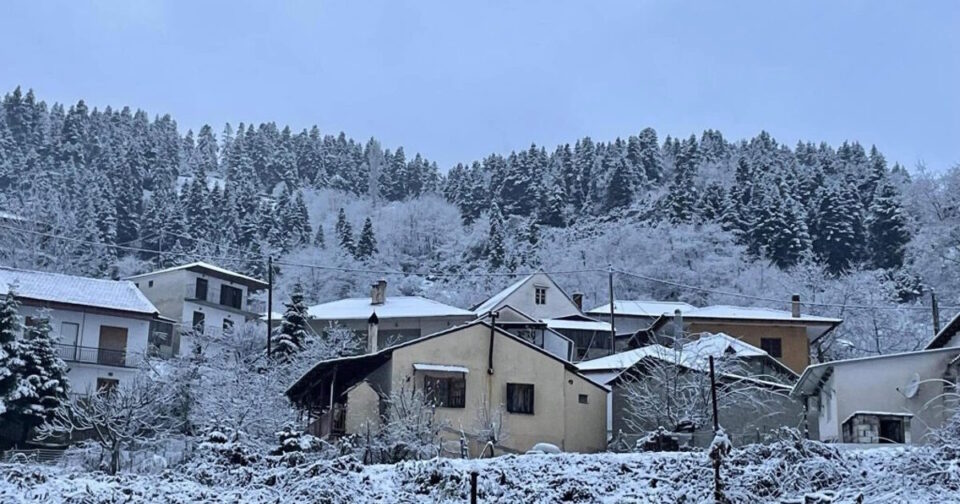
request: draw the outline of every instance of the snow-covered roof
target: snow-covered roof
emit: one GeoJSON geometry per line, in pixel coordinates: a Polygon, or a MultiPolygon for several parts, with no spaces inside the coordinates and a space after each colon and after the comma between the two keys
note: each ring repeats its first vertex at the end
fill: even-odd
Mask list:
{"type": "Polygon", "coordinates": [[[798,317],[793,317],[791,312],[759,307],[748,307],[725,305],[712,305],[683,312],[684,319],[694,319],[703,318],[757,320],[824,323],[829,324],[836,324],[843,321],[840,319],[823,317],[806,314],[802,314],[798,317]]]}
{"type": "Polygon", "coordinates": [[[418,363],[414,363],[413,368],[417,371],[449,372],[450,373],[462,373],[466,374],[469,373],[469,369],[463,366],[453,365],[418,363]]]}
{"type": "Polygon", "coordinates": [[[91,307],[147,314],[155,314],[159,311],[132,282],[90,278],[63,274],[0,267],[0,295],[5,295],[12,287],[18,297],[41,301],[91,307]]]}
{"type": "Polygon", "coordinates": [[[589,320],[548,319],[544,319],[543,322],[546,323],[547,327],[555,330],[559,329],[593,331],[602,331],[609,332],[611,328],[609,323],[605,322],[589,320]]]}
{"type": "Polygon", "coordinates": [[[207,263],[200,261],[182,265],[127,277],[126,280],[131,280],[143,277],[180,270],[187,270],[210,273],[216,276],[226,277],[228,279],[235,282],[244,284],[251,288],[260,289],[267,288],[268,284],[258,279],[248,276],[207,263]]]}
{"type": "MultiPolygon", "coordinates": [[[[696,309],[696,307],[687,303],[681,302],[660,301],[652,300],[614,300],[614,311],[616,315],[633,316],[645,316],[654,317],[666,314],[672,315],[678,308],[683,313],[696,309]]],[[[609,315],[610,311],[610,304],[608,303],[592,309],[586,313],[596,315],[609,315]]]]}
{"type": "Polygon", "coordinates": [[[493,309],[501,302],[518,289],[531,278],[535,275],[529,275],[522,278],[475,307],[473,309],[474,313],[483,314],[493,309]]]}
{"type": "Polygon", "coordinates": [[[661,357],[666,358],[674,354],[674,350],[658,344],[654,344],[635,349],[600,358],[583,361],[577,364],[577,368],[584,372],[607,370],[617,370],[622,371],[632,366],[644,358],[649,357],[661,357]]]}
{"type": "Polygon", "coordinates": [[[855,416],[860,415],[883,416],[894,416],[906,418],[912,418],[914,415],[908,412],[895,412],[873,411],[855,411],[846,417],[840,424],[843,425],[855,416]]]}
{"type": "Polygon", "coordinates": [[[367,320],[375,311],[379,319],[392,318],[410,318],[456,316],[473,317],[474,313],[460,308],[448,305],[426,298],[418,296],[388,296],[383,304],[373,305],[369,297],[355,298],[348,298],[312,306],[308,308],[308,315],[311,319],[324,320],[367,320]]]}

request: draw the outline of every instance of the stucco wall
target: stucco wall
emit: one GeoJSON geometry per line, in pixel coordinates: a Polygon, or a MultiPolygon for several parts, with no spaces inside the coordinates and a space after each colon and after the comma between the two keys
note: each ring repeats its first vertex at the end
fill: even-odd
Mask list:
{"type": "Polygon", "coordinates": [[[940,382],[923,383],[914,398],[907,398],[897,390],[909,383],[915,372],[923,380],[933,380],[942,379],[949,363],[960,351],[960,347],[934,352],[921,352],[887,358],[856,361],[834,366],[833,382],[827,384],[835,391],[837,414],[828,422],[821,422],[821,438],[826,439],[835,432],[839,433],[843,421],[856,411],[905,412],[914,414],[910,431],[913,443],[923,443],[929,430],[943,424],[950,414],[940,396],[944,391],[944,384],[940,382]],[[823,430],[825,423],[830,425],[828,433],[823,430]]]}
{"type": "MultiPolygon", "coordinates": [[[[384,346],[393,331],[407,330],[414,329],[419,330],[419,336],[424,336],[445,330],[472,320],[473,316],[454,316],[450,317],[395,318],[384,318],[379,320],[380,347],[384,346]]],[[[364,320],[346,320],[338,321],[311,319],[307,322],[319,335],[332,323],[357,332],[363,335],[363,343],[366,344],[366,336],[368,329],[368,322],[364,320]]]]}
{"type": "MultiPolygon", "coordinates": [[[[647,329],[656,317],[641,317],[627,316],[618,314],[615,319],[615,327],[617,334],[632,333],[643,329],[647,329]]],[[[605,322],[609,322],[610,318],[609,314],[603,314],[591,313],[590,316],[597,319],[605,322]]]]}
{"type": "MultiPolygon", "coordinates": [[[[456,430],[461,426],[470,433],[477,430],[477,420],[485,399],[495,407],[506,402],[506,383],[534,383],[534,415],[503,412],[506,435],[503,445],[515,451],[526,451],[538,442],[549,442],[569,451],[595,452],[605,449],[606,392],[567,370],[562,363],[506,336],[497,334],[494,345],[494,375],[487,374],[487,360],[490,328],[477,325],[394,351],[391,366],[393,384],[399,384],[413,375],[416,387],[422,387],[423,372],[414,373],[413,363],[447,364],[466,367],[469,371],[466,376],[466,403],[464,408],[438,408],[437,416],[456,430]],[[588,405],[577,403],[579,393],[588,394],[588,405]]],[[[457,436],[453,433],[446,433],[452,441],[457,436]]]]}
{"type": "Polygon", "coordinates": [[[543,274],[539,272],[499,303],[496,308],[508,305],[536,319],[555,318],[577,314],[578,310],[575,306],[559,287],[543,274]],[[535,287],[547,287],[546,303],[542,305],[535,304],[535,287]]]}
{"type": "Polygon", "coordinates": [[[724,332],[758,348],[761,348],[761,338],[781,338],[782,357],[778,359],[799,375],[809,364],[809,344],[805,327],[744,322],[734,323],[726,323],[706,321],[690,321],[689,325],[685,323],[687,333],[707,332],[711,333],[724,332]]]}
{"type": "Polygon", "coordinates": [[[182,321],[183,306],[188,272],[184,270],[175,270],[170,272],[147,275],[132,280],[157,309],[161,315],[178,321],[182,321]],[[153,286],[149,285],[152,280],[153,286]]]}
{"type": "MultiPolygon", "coordinates": [[[[45,309],[33,306],[22,306],[20,315],[33,317],[48,316],[53,334],[59,343],[62,322],[79,324],[78,347],[99,348],[100,326],[121,327],[127,329],[126,365],[137,366],[147,347],[149,328],[149,320],[60,309],[45,309]]],[[[112,366],[107,366],[90,363],[66,362],[69,368],[68,377],[74,392],[81,393],[95,390],[97,377],[124,380],[128,379],[136,373],[136,369],[128,369],[112,366]]]]}
{"type": "Polygon", "coordinates": [[[370,431],[375,433],[380,424],[380,413],[379,404],[380,396],[368,382],[363,381],[351,389],[347,395],[347,402],[345,428],[346,432],[364,434],[369,424],[370,431]]]}

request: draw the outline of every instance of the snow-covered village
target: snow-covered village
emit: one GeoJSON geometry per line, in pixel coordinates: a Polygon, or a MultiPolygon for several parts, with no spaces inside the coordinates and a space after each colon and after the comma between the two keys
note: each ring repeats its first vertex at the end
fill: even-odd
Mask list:
{"type": "Polygon", "coordinates": [[[960,503],[960,37],[960,5],[952,2],[572,2],[187,2],[148,0],[140,2],[20,2],[0,11],[0,503],[722,503],[727,504],[960,503]]]}

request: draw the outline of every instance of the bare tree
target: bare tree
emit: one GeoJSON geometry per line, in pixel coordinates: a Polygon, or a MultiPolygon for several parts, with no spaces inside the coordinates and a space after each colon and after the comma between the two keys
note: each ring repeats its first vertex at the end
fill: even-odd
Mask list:
{"type": "Polygon", "coordinates": [[[54,418],[39,427],[38,432],[41,439],[67,437],[79,434],[89,436],[101,446],[104,454],[109,454],[108,472],[113,475],[119,470],[122,451],[134,448],[138,445],[163,436],[176,428],[178,420],[170,416],[164,405],[172,399],[172,391],[150,377],[148,373],[138,373],[133,379],[110,389],[103,389],[90,396],[75,396],[65,409],[57,412],[54,418]]]}
{"type": "Polygon", "coordinates": [[[503,421],[504,409],[502,403],[493,408],[488,398],[485,393],[479,403],[475,421],[476,439],[484,445],[479,456],[482,458],[489,448],[491,458],[495,455],[494,450],[509,436],[503,421]]]}
{"type": "Polygon", "coordinates": [[[377,436],[381,446],[380,450],[384,461],[391,462],[413,458],[419,459],[438,455],[439,450],[440,432],[446,427],[446,423],[435,417],[436,407],[424,394],[423,390],[418,390],[403,383],[385,399],[386,411],[383,417],[383,424],[377,436]]]}

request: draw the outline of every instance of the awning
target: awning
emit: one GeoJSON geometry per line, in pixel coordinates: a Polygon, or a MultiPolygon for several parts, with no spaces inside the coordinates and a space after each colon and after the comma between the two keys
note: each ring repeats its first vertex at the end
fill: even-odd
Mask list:
{"type": "Polygon", "coordinates": [[[414,363],[413,366],[416,371],[448,372],[451,373],[462,373],[464,374],[469,373],[469,369],[462,366],[438,364],[414,363]]]}

